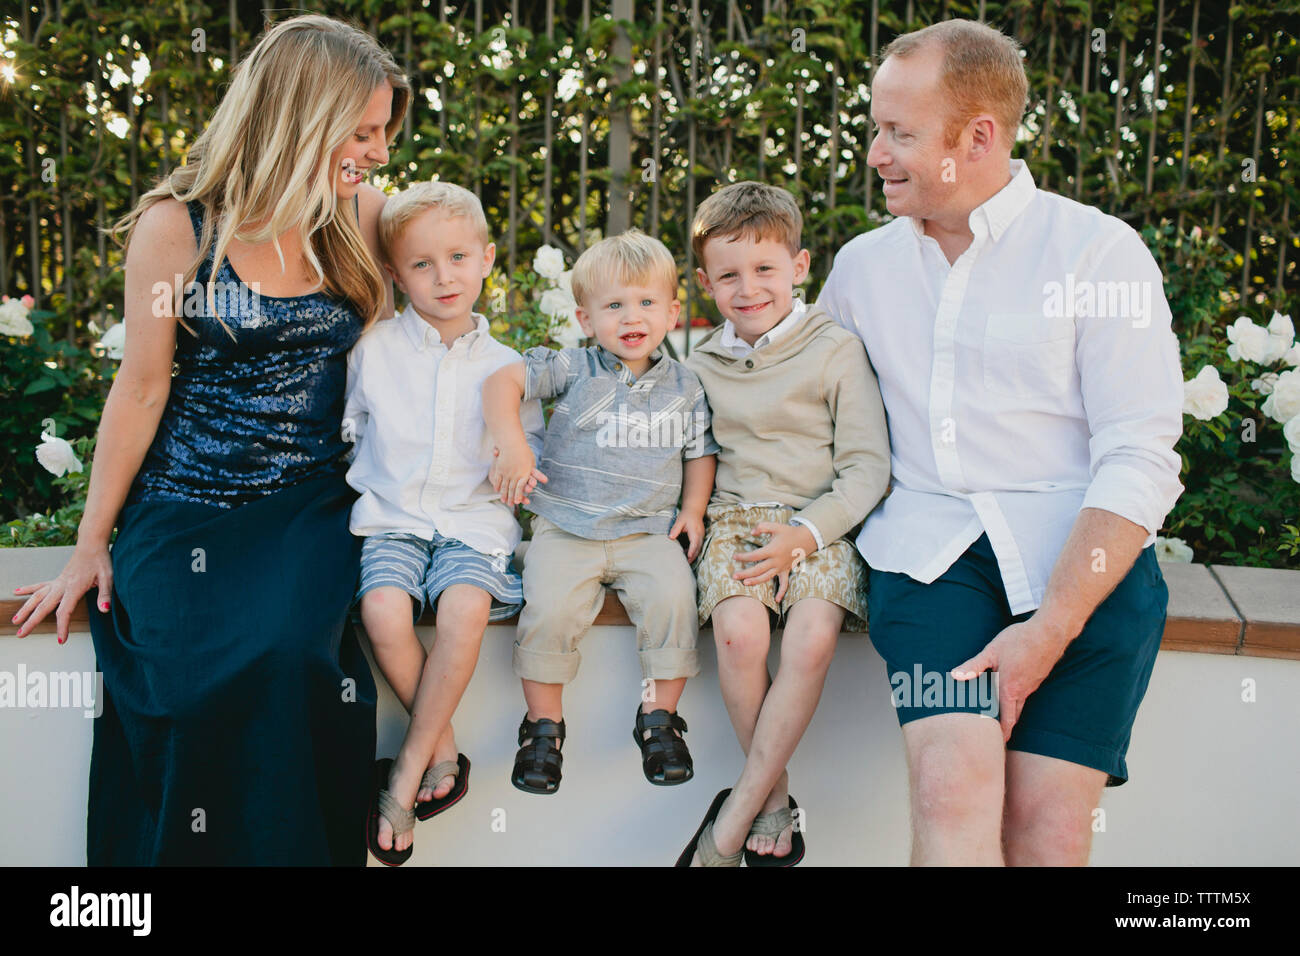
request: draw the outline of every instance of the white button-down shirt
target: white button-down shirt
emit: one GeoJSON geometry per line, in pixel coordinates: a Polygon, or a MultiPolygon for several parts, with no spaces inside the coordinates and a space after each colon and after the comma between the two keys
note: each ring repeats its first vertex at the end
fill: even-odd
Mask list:
{"type": "Polygon", "coordinates": [[[1111,511],[1147,529],[1149,546],[1181,491],[1179,455],[1173,450],[1182,430],[1182,372],[1159,268],[1138,233],[1116,217],[1037,188],[1023,160],[1011,161],[1012,181],[969,215],[972,242],[952,265],[918,218],[903,217],[853,239],[840,250],[818,301],[842,325],[861,336],[879,380],[891,439],[892,491],[867,519],[856,543],[868,565],[931,583],[982,534],[987,532],[1013,614],[1037,609],[1058,556],[1082,507],[1111,511]]]}
{"type": "MultiPolygon", "coordinates": [[[[351,511],[350,530],[360,536],[400,531],[432,540],[434,532],[458,539],[483,554],[512,554],[522,535],[512,509],[501,503],[487,478],[495,448],[483,420],[481,389],[485,379],[499,368],[522,359],[517,352],[492,338],[486,317],[473,313],[477,328],[444,345],[438,332],[409,306],[400,315],[378,322],[357,341],[348,356],[343,438],[355,442],[345,480],[361,494],[351,511]]],[[[522,403],[521,418],[534,454],[540,457],[544,429],[541,405],[535,401],[522,403]]]]}
{"type": "Polygon", "coordinates": [[[735,327],[730,319],[725,320],[719,341],[720,345],[730,351],[734,357],[741,358],[753,351],[771,343],[796,326],[806,315],[807,306],[800,298],[793,299],[790,313],[776,325],[758,338],[752,346],[737,334],[735,327]]]}

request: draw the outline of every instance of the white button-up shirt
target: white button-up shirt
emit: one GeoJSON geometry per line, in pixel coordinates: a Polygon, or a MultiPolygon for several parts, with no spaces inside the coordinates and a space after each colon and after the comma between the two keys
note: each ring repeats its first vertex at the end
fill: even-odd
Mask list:
{"type": "Polygon", "coordinates": [[[1012,181],[969,215],[972,243],[952,265],[918,218],[902,217],[853,239],[840,250],[818,301],[842,325],[861,336],[880,383],[891,439],[892,491],[867,519],[856,543],[868,565],[930,583],[944,573],[983,532],[990,538],[1012,614],[1038,608],[1051,573],[1081,507],[1111,511],[1147,529],[1149,546],[1181,491],[1176,443],[1182,431],[1182,372],[1159,268],[1138,233],[1116,217],[1037,188],[1023,160],[1011,161],[1012,181]]]}
{"type": "Polygon", "coordinates": [[[752,346],[737,334],[735,326],[730,319],[725,320],[719,341],[720,345],[730,351],[734,357],[742,358],[750,352],[768,345],[797,325],[806,315],[807,306],[800,298],[793,299],[790,313],[772,328],[759,337],[752,346]]]}
{"type": "MultiPolygon", "coordinates": [[[[348,356],[343,438],[355,442],[345,480],[361,494],[351,511],[350,530],[360,536],[402,531],[431,541],[435,532],[458,539],[483,554],[512,554],[522,535],[512,509],[501,503],[488,480],[494,446],[483,419],[481,391],[484,380],[499,368],[522,359],[517,352],[492,338],[486,317],[473,313],[477,328],[455,339],[448,348],[436,330],[409,306],[394,318],[378,322],[357,341],[348,356]]],[[[535,401],[523,403],[520,416],[534,454],[540,457],[544,429],[541,405],[535,401]]]]}

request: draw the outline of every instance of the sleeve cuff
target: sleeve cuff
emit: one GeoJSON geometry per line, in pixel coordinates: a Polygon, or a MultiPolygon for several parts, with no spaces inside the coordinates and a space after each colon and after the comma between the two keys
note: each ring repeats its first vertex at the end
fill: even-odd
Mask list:
{"type": "Polygon", "coordinates": [[[815,539],[818,550],[824,550],[825,544],[822,535],[815,524],[806,518],[795,516],[790,519],[791,524],[803,525],[809,529],[815,539]]]}
{"type": "Polygon", "coordinates": [[[1099,468],[1086,491],[1081,507],[1109,511],[1143,527],[1152,535],[1158,532],[1182,487],[1175,479],[1178,489],[1170,495],[1165,494],[1157,483],[1141,470],[1120,463],[1106,463],[1099,468]]]}

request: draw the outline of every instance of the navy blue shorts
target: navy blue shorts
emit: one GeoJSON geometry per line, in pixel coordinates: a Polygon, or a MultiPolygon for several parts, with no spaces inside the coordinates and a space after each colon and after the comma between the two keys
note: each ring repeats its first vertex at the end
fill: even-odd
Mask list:
{"type": "MultiPolygon", "coordinates": [[[[1131,570],[1099,607],[1038,688],[1026,700],[1006,748],[1054,757],[1109,773],[1107,787],[1127,781],[1125,757],[1137,711],[1146,690],[1164,630],[1168,592],[1152,546],[1142,551],[1131,570]]],[[[951,669],[976,655],[1003,629],[1032,615],[1010,613],[997,562],[986,535],[982,535],[945,573],[928,586],[897,572],[871,570],[868,593],[869,637],[885,661],[900,724],[941,713],[968,712],[997,717],[996,682],[991,671],[963,686],[946,675],[951,669]]]]}

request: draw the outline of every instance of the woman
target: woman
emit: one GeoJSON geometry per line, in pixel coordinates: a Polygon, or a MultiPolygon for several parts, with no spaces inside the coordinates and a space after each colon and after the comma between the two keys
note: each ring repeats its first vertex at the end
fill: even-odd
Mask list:
{"type": "Polygon", "coordinates": [[[65,641],[70,610],[93,587],[90,627],[104,684],[104,713],[95,725],[90,777],[87,844],[88,864],[362,864],[373,752],[375,688],[346,614],[358,574],[359,542],[347,530],[353,494],[345,484],[341,424],[347,351],[368,325],[393,313],[392,290],[377,266],[377,222],[384,194],[360,181],[367,170],[382,164],[410,100],[409,84],[392,59],[369,35],[323,16],[300,16],[274,26],[234,71],[228,92],[183,165],[147,194],[111,231],[126,234],[125,355],[104,407],[86,507],[73,556],[57,579],[17,589],[31,595],[18,615],[21,637],[56,607],[59,641],[65,641]],[[208,286],[204,297],[173,286],[179,276],[208,286]],[[118,534],[110,555],[107,544],[116,519],[118,534]]]}

